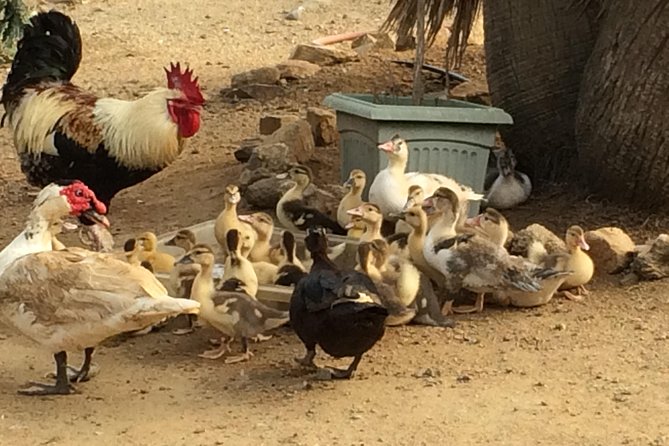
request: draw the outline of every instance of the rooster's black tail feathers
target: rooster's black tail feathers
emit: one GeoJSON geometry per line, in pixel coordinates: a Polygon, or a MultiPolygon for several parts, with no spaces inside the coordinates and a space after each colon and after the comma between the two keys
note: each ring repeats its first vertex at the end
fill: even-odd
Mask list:
{"type": "Polygon", "coordinates": [[[31,18],[29,23],[25,25],[23,36],[17,45],[17,51],[3,89],[2,102],[6,109],[10,108],[17,102],[23,88],[45,81],[69,81],[77,71],[81,60],[82,52],[82,44],[79,28],[68,16],[56,11],[50,11],[37,14],[31,18]]]}

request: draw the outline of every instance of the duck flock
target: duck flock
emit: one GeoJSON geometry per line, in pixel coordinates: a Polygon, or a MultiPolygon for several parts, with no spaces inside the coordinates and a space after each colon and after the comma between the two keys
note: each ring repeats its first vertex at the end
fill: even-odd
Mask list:
{"type": "MultiPolygon", "coordinates": [[[[525,307],[545,304],[558,292],[570,299],[582,299],[595,269],[581,227],[569,227],[563,240],[537,223],[513,234],[500,210],[490,207],[476,217],[467,218],[471,202],[484,200],[484,196],[444,175],[405,172],[408,158],[408,144],[398,136],[378,147],[388,156],[388,165],[371,181],[368,203],[361,198],[368,179],[362,170],[354,169],[345,183],[347,194],[341,199],[334,219],[307,205],[303,195],[313,175],[306,165],[293,165],[281,176],[295,183],[276,205],[277,232],[274,218],[266,212],[237,215],[241,194],[233,183],[225,188],[225,206],[210,230],[217,244],[203,244],[192,230],[184,229],[162,242],[150,231],[126,242],[122,252],[103,253],[64,245],[57,238],[62,231],[73,229],[68,217],[84,218],[107,228],[106,207],[82,181],[51,183],[38,194],[24,230],[0,254],[0,321],[53,353],[56,364],[55,382],[31,384],[18,392],[29,395],[69,394],[75,390],[72,384],[89,380],[93,351],[101,341],[122,333],[144,334],[178,316],[182,326],[173,330],[174,335],[192,335],[202,323],[211,326],[222,335],[199,357],[233,363],[252,359],[249,342],[270,339],[269,331],[288,324],[306,347],[304,356],[296,359],[300,367],[315,369],[316,346],[335,358],[353,358],[348,369],[321,368],[331,379],[352,378],[364,354],[382,338],[386,327],[411,323],[448,328],[455,324],[450,313],[482,312],[485,302],[525,307]],[[289,309],[261,302],[263,289],[289,290],[289,309]],[[67,352],[84,351],[84,362],[78,370],[67,364],[67,352]],[[242,346],[232,354],[234,340],[242,346]]],[[[489,201],[505,209],[525,200],[531,188],[526,176],[515,172],[515,162],[509,153],[499,155],[500,172],[488,194],[489,201]]]]}

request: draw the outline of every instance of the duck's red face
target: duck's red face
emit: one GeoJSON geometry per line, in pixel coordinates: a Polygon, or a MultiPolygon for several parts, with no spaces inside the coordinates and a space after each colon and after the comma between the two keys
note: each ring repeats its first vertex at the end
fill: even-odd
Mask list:
{"type": "Polygon", "coordinates": [[[61,188],[60,194],[66,198],[70,207],[70,214],[77,217],[85,216],[94,221],[108,227],[110,222],[103,216],[108,212],[105,204],[98,200],[94,192],[90,189],[81,181],[75,181],[70,184],[61,188]]]}
{"type": "Polygon", "coordinates": [[[168,88],[181,92],[181,97],[168,100],[168,111],[171,118],[178,126],[179,136],[186,138],[192,137],[199,131],[200,125],[200,115],[201,109],[205,102],[199,86],[197,77],[193,78],[193,70],[186,69],[182,72],[179,63],[175,64],[170,64],[170,69],[165,68],[167,76],[168,88]]]}

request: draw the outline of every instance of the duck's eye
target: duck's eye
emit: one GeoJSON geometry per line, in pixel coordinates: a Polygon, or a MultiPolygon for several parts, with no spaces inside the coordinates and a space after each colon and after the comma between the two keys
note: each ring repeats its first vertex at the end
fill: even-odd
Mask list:
{"type": "Polygon", "coordinates": [[[75,189],[75,196],[80,197],[84,196],[83,195],[83,191],[81,189],[77,189],[76,191],[75,189]]]}

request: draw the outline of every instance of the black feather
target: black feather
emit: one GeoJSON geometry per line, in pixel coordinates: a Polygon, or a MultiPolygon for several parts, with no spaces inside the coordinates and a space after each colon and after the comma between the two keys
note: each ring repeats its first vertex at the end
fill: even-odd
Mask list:
{"type": "Polygon", "coordinates": [[[408,240],[409,234],[407,233],[396,233],[386,238],[386,241],[390,244],[396,243],[399,247],[400,249],[404,249],[408,244],[408,240]]]}
{"type": "Polygon", "coordinates": [[[3,90],[2,103],[9,112],[16,104],[22,93],[22,89],[44,81],[69,82],[78,69],[82,55],[82,43],[79,28],[68,16],[56,11],[50,11],[37,14],[31,18],[29,23],[24,27],[23,36],[17,45],[17,50],[3,90]]]}
{"type": "Polygon", "coordinates": [[[340,235],[346,235],[347,231],[343,228],[334,220],[316,209],[307,206],[303,200],[293,200],[285,202],[282,206],[284,211],[288,215],[295,226],[303,231],[310,227],[319,226],[329,229],[335,234],[340,235]]]}

